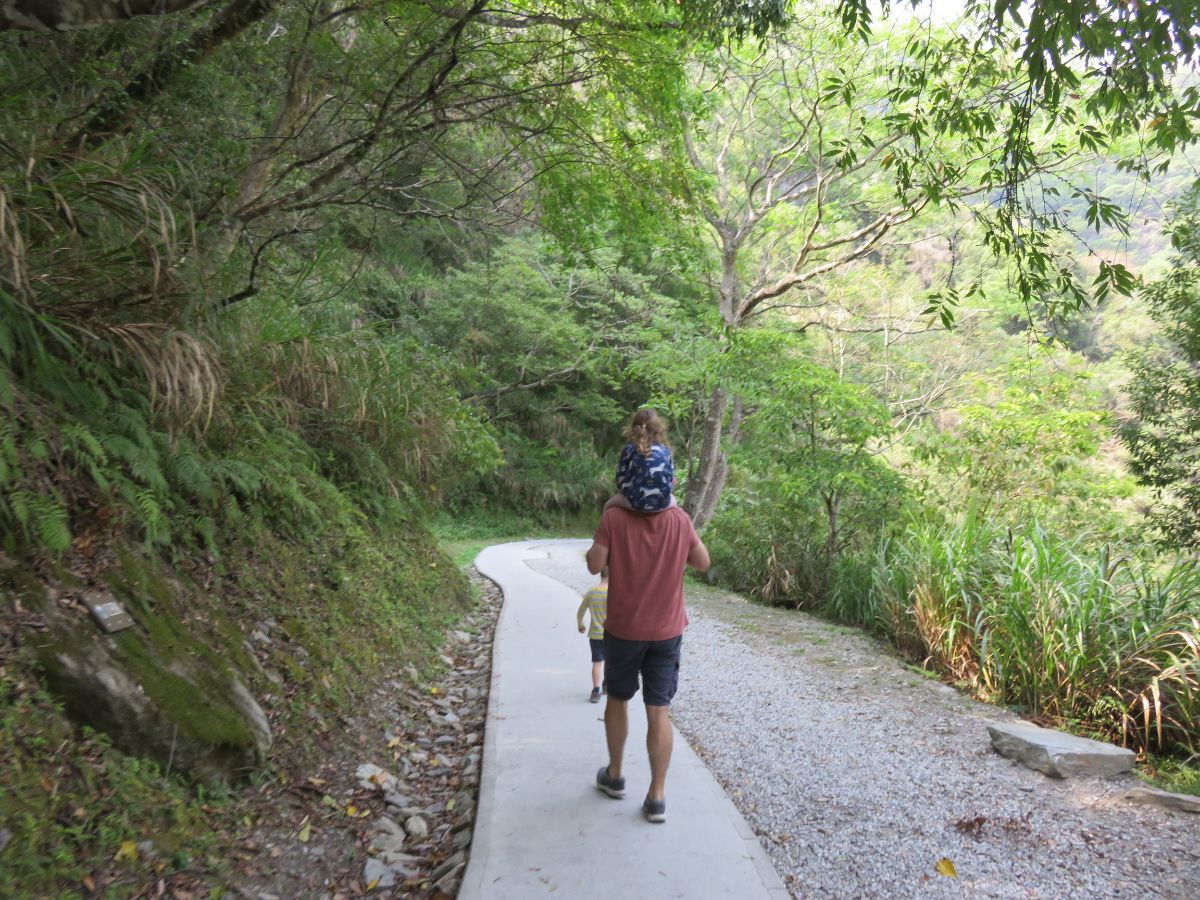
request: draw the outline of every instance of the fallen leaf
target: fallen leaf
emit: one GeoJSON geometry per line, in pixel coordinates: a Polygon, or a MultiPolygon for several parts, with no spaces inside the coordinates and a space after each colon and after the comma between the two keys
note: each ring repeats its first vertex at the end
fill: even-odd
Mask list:
{"type": "Polygon", "coordinates": [[[311,836],[311,823],[306,821],[297,836],[300,843],[307,843],[311,836]]]}
{"type": "Polygon", "coordinates": [[[309,776],[307,779],[308,782],[315,786],[324,786],[327,782],[326,780],[321,778],[309,776]]]}
{"type": "Polygon", "coordinates": [[[94,880],[89,874],[81,880],[82,885],[88,892],[96,892],[96,885],[94,880]]]}
{"type": "Polygon", "coordinates": [[[351,817],[355,817],[358,812],[357,808],[353,805],[348,805],[345,811],[347,816],[351,817]]]}
{"type": "Polygon", "coordinates": [[[367,886],[366,890],[369,891],[374,890],[379,883],[381,879],[378,878],[371,881],[367,886]]]}
{"type": "Polygon", "coordinates": [[[322,797],[321,804],[335,809],[338,807],[338,803],[331,795],[327,794],[322,797]]]}
{"type": "Polygon", "coordinates": [[[118,862],[126,860],[135,862],[138,858],[138,850],[135,841],[125,841],[121,843],[119,850],[113,859],[118,862]]]}
{"type": "Polygon", "coordinates": [[[943,876],[952,877],[957,877],[957,871],[953,862],[947,858],[941,858],[937,863],[935,867],[937,872],[943,876]]]}
{"type": "Polygon", "coordinates": [[[398,745],[402,743],[402,739],[398,737],[394,737],[388,742],[387,746],[389,749],[397,747],[398,745]]]}

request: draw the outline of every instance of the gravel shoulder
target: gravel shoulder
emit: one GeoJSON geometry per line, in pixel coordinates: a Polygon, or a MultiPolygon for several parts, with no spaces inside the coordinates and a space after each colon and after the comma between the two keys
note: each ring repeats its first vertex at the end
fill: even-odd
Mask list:
{"type": "Polygon", "coordinates": [[[880,643],[862,633],[795,612],[765,608],[719,589],[688,583],[687,596],[692,622],[685,636],[680,690],[674,705],[674,721],[753,827],[794,897],[1200,897],[1200,821],[1195,816],[1128,804],[1119,797],[1137,782],[1131,778],[1054,780],[997,755],[990,747],[985,722],[1017,718],[1007,711],[970,700],[954,689],[908,668],[880,643]],[[943,859],[953,864],[955,877],[938,872],[943,859]]]}

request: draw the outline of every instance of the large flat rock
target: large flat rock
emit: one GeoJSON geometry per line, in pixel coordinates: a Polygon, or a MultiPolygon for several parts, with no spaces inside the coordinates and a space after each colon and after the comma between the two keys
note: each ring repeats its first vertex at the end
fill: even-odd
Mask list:
{"type": "Polygon", "coordinates": [[[987,725],[993,747],[1001,754],[1052,777],[1097,776],[1102,777],[1118,775],[1130,771],[1135,763],[1135,755],[1132,751],[1109,744],[1025,723],[996,723],[987,725]]]}
{"type": "Polygon", "coordinates": [[[1200,796],[1196,796],[1170,792],[1147,786],[1138,786],[1133,788],[1124,795],[1124,799],[1131,802],[1154,805],[1169,809],[1196,814],[1200,814],[1200,796]]]}

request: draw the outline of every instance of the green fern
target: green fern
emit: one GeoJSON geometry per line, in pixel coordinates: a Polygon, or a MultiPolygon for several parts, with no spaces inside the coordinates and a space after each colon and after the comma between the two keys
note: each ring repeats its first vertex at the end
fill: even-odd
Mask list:
{"type": "Polygon", "coordinates": [[[237,459],[228,458],[215,461],[212,467],[212,472],[228,489],[247,499],[257,496],[264,480],[264,474],[250,463],[237,459]]]}
{"type": "Polygon", "coordinates": [[[7,496],[7,505],[11,516],[28,536],[28,527],[30,522],[31,510],[35,495],[22,487],[9,492],[7,496]]]}
{"type": "Polygon", "coordinates": [[[57,495],[40,494],[30,498],[29,504],[33,519],[33,524],[41,544],[55,553],[62,553],[70,547],[72,537],[68,524],[68,512],[57,495]]]}
{"type": "Polygon", "coordinates": [[[136,495],[136,506],[140,516],[140,524],[143,529],[145,541],[150,544],[166,543],[170,536],[163,510],[153,492],[147,489],[139,491],[136,495]]]}
{"type": "Polygon", "coordinates": [[[168,473],[172,481],[183,493],[199,500],[206,505],[214,503],[217,496],[216,484],[210,472],[210,463],[200,457],[191,441],[180,441],[173,456],[170,460],[168,473]]]}

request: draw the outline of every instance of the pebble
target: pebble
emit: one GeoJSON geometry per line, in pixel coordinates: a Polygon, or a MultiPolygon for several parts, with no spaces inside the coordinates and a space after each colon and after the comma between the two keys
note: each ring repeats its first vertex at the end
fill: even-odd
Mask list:
{"type": "Polygon", "coordinates": [[[465,855],[463,851],[459,851],[443,862],[436,868],[431,873],[429,877],[431,881],[436,882],[462,864],[465,860],[465,855]]]}
{"type": "Polygon", "coordinates": [[[363,879],[368,887],[381,888],[389,888],[394,886],[396,882],[396,876],[391,867],[380,860],[375,858],[369,858],[364,866],[363,879]]]}
{"type": "Polygon", "coordinates": [[[367,763],[359,766],[356,772],[356,778],[360,786],[366,790],[377,790],[386,793],[394,792],[399,783],[393,775],[373,764],[367,763]]]}
{"type": "Polygon", "coordinates": [[[429,826],[425,819],[417,815],[413,815],[408,818],[405,823],[405,830],[409,836],[416,840],[423,838],[429,833],[429,826]]]}
{"type": "Polygon", "coordinates": [[[374,826],[377,831],[388,834],[401,835],[405,833],[404,829],[396,822],[388,816],[381,816],[375,821],[374,826]]]}
{"type": "Polygon", "coordinates": [[[431,891],[452,897],[457,892],[473,832],[476,784],[481,760],[480,743],[490,679],[489,654],[483,650],[491,640],[500,599],[493,585],[484,584],[485,605],[476,620],[469,623],[471,630],[450,634],[456,653],[483,660],[482,666],[455,669],[448,655],[442,658],[452,668],[433,683],[421,683],[416,667],[406,666],[407,680],[394,678],[384,683],[382,696],[396,711],[396,721],[385,730],[384,741],[390,749],[399,748],[400,756],[394,765],[402,779],[371,763],[363,763],[355,773],[360,787],[373,793],[382,791],[387,812],[372,823],[368,859],[362,875],[367,884],[378,879],[377,888],[398,888],[407,896],[431,891]]]}
{"type": "Polygon", "coordinates": [[[390,833],[379,833],[372,838],[370,844],[370,849],[380,852],[395,852],[403,849],[405,842],[405,837],[403,833],[398,834],[390,833]]]}

